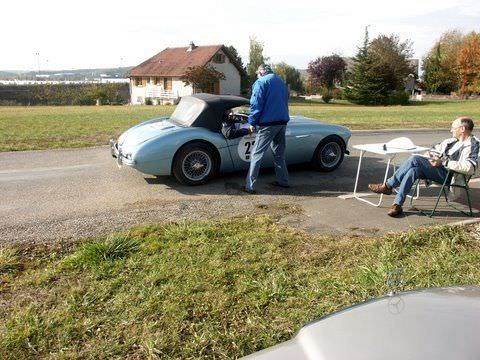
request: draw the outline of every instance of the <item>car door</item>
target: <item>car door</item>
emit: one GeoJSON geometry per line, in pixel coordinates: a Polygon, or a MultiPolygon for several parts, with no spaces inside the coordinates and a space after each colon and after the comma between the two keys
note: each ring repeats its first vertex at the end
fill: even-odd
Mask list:
{"type": "Polygon", "coordinates": [[[286,146],[286,156],[287,164],[291,164],[309,162],[312,158],[313,153],[318,143],[317,135],[310,126],[299,121],[294,118],[292,118],[287,127],[286,136],[287,141],[286,146]]]}
{"type": "MultiPolygon", "coordinates": [[[[235,169],[245,169],[249,167],[251,155],[257,134],[255,133],[243,137],[230,140],[227,140],[229,150],[235,169]]],[[[289,125],[287,125],[286,136],[286,151],[287,163],[289,163],[290,152],[294,151],[290,148],[295,146],[296,140],[292,136],[292,132],[289,125]]],[[[273,167],[273,155],[270,149],[265,153],[262,163],[262,167],[273,167]]],[[[297,156],[293,156],[294,159],[297,156]]]]}
{"type": "Polygon", "coordinates": [[[256,133],[249,135],[235,139],[227,140],[228,147],[233,164],[235,169],[239,170],[248,168],[250,163],[251,154],[256,137],[256,133]]]}

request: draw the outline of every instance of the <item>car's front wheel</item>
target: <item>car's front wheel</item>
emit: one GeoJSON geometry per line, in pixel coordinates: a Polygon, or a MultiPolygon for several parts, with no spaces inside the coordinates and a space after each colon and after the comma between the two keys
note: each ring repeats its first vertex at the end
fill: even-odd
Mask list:
{"type": "Polygon", "coordinates": [[[191,186],[204,184],[215,174],[218,164],[215,154],[211,147],[206,144],[200,143],[192,143],[181,148],[175,157],[173,167],[173,175],[180,183],[191,186]]]}
{"type": "Polygon", "coordinates": [[[338,168],[342,162],[344,157],[345,151],[345,145],[341,139],[335,136],[329,136],[321,141],[317,147],[315,151],[312,159],[312,163],[315,169],[320,171],[329,172],[334,170],[338,168]]]}

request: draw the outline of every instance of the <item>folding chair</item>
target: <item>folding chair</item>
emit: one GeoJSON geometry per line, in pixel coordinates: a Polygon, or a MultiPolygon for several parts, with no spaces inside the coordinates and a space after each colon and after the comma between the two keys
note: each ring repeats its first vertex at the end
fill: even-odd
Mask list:
{"type": "MultiPolygon", "coordinates": [[[[468,175],[460,173],[450,170],[448,170],[447,175],[443,183],[437,183],[437,184],[441,186],[439,193],[437,197],[435,205],[433,209],[430,213],[425,211],[421,209],[418,209],[421,213],[430,217],[433,217],[438,205],[441,198],[443,194],[448,205],[451,207],[467,216],[473,216],[470,193],[470,189],[468,184],[473,175],[468,175]],[[450,187],[461,188],[465,190],[467,198],[469,209],[468,213],[457,207],[453,203],[449,201],[448,196],[448,192],[450,187]],[[459,184],[451,184],[451,180],[454,174],[463,177],[463,185],[459,184]]],[[[420,182],[418,178],[412,187],[413,191],[418,193],[420,182]]],[[[410,199],[410,207],[413,207],[413,201],[417,198],[412,196],[410,199]]],[[[430,181],[432,184],[437,182],[430,181]]]]}

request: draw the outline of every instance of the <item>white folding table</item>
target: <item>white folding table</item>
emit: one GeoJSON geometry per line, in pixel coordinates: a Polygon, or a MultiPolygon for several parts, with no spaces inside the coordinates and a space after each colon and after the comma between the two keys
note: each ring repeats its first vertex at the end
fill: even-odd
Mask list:
{"type": "MultiPolygon", "coordinates": [[[[416,146],[413,148],[406,149],[390,147],[386,147],[386,143],[374,143],[372,144],[368,144],[354,145],[353,148],[360,151],[360,153],[357,171],[353,195],[340,196],[344,199],[353,197],[359,200],[367,203],[371,205],[376,207],[380,206],[383,198],[383,194],[380,194],[380,197],[378,203],[375,203],[361,197],[366,196],[373,195],[370,193],[357,193],[357,188],[360,171],[363,157],[366,152],[370,152],[375,154],[382,155],[388,158],[383,183],[385,183],[388,177],[389,170],[392,163],[395,171],[395,165],[394,160],[396,155],[404,153],[415,153],[425,151],[429,149],[426,147],[422,147],[416,146]]],[[[417,189],[417,198],[418,196],[418,187],[417,189]]]]}

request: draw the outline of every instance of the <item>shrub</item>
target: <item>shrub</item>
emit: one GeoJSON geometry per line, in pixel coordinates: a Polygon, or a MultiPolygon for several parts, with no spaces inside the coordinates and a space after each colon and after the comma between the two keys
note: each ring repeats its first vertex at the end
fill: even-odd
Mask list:
{"type": "Polygon", "coordinates": [[[343,90],[339,88],[336,88],[332,90],[332,93],[333,99],[339,100],[343,100],[345,99],[343,90]]]}
{"type": "Polygon", "coordinates": [[[393,92],[388,96],[387,103],[387,105],[407,105],[409,102],[409,97],[410,97],[408,93],[402,90],[398,90],[393,92]]]}
{"type": "Polygon", "coordinates": [[[95,105],[97,99],[101,100],[102,104],[128,104],[130,96],[128,84],[36,84],[34,85],[0,85],[0,105],[7,105],[13,104],[24,105],[95,105]]]}
{"type": "Polygon", "coordinates": [[[145,99],[145,105],[153,105],[153,101],[152,98],[148,97],[146,98],[145,99]]]}
{"type": "Polygon", "coordinates": [[[323,102],[328,103],[333,99],[333,96],[330,91],[331,90],[325,89],[324,90],[322,93],[322,98],[323,102]]]}

